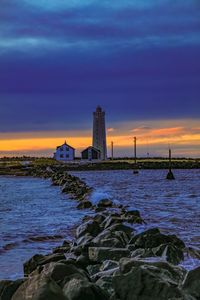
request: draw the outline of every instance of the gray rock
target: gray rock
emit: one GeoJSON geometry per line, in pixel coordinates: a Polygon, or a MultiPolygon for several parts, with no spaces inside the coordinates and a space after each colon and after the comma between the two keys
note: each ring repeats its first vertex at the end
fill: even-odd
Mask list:
{"type": "Polygon", "coordinates": [[[62,286],[64,281],[65,282],[69,280],[69,279],[73,278],[73,275],[77,274],[81,276],[82,279],[88,280],[88,276],[86,272],[82,269],[81,269],[79,264],[77,262],[71,261],[63,261],[61,262],[55,263],[51,263],[47,265],[44,266],[42,273],[46,274],[58,284],[62,286]]]}
{"type": "MultiPolygon", "coordinates": [[[[160,260],[165,261],[167,261],[175,265],[177,265],[182,261],[184,260],[184,254],[182,250],[171,244],[166,244],[168,245],[161,245],[155,248],[142,249],[138,249],[132,252],[131,257],[144,258],[149,258],[160,257],[160,260]]],[[[129,245],[128,248],[130,250],[133,248],[131,247],[135,248],[133,245],[129,245]]]]}
{"type": "Polygon", "coordinates": [[[123,220],[119,217],[112,217],[108,216],[104,221],[102,224],[102,225],[105,229],[111,227],[113,225],[118,224],[122,224],[123,220]]]}
{"type": "Polygon", "coordinates": [[[86,245],[92,241],[94,237],[89,233],[85,234],[85,235],[80,237],[80,238],[76,240],[76,242],[78,246],[82,246],[86,245]]]}
{"type": "Polygon", "coordinates": [[[121,217],[122,217],[123,220],[131,224],[143,224],[144,222],[145,221],[141,218],[140,213],[138,210],[130,210],[132,211],[127,211],[123,213],[121,217]]]}
{"type": "Polygon", "coordinates": [[[116,261],[111,260],[107,260],[105,261],[104,261],[100,268],[100,271],[106,271],[112,269],[118,268],[119,267],[119,263],[116,261]]]}
{"type": "Polygon", "coordinates": [[[77,261],[78,264],[84,268],[86,268],[90,263],[90,259],[89,261],[88,255],[83,255],[83,254],[79,256],[76,261],[77,261]]]}
{"type": "Polygon", "coordinates": [[[122,224],[117,224],[119,225],[114,225],[103,231],[95,238],[91,241],[94,245],[95,246],[104,246],[121,248],[126,247],[127,243],[128,244],[130,236],[130,232],[132,232],[132,228],[131,230],[130,227],[126,227],[126,226],[122,224]],[[112,245],[110,244],[113,243],[112,245]]]}
{"type": "Polygon", "coordinates": [[[26,281],[24,280],[18,280],[14,281],[4,280],[5,281],[0,281],[0,299],[3,300],[11,300],[11,299],[13,295],[17,290],[20,286],[21,285],[26,281]]]}
{"type": "Polygon", "coordinates": [[[82,201],[78,204],[77,209],[81,209],[79,210],[84,209],[89,209],[93,207],[91,206],[93,206],[91,202],[87,200],[83,200],[85,201],[82,201]]]}
{"type": "Polygon", "coordinates": [[[119,248],[115,248],[97,247],[90,247],[88,250],[90,260],[97,263],[101,263],[105,261],[110,259],[118,261],[122,258],[125,257],[130,257],[131,252],[127,249],[119,248]]]}
{"type": "Polygon", "coordinates": [[[183,268],[175,266],[166,262],[159,261],[155,262],[148,261],[135,259],[131,258],[122,258],[119,263],[120,270],[121,274],[125,274],[131,271],[132,268],[136,268],[141,266],[144,265],[148,265],[153,266],[157,268],[167,270],[169,277],[169,273],[171,279],[177,282],[177,284],[181,284],[186,275],[186,270],[183,268]]]}
{"type": "Polygon", "coordinates": [[[65,285],[63,289],[64,293],[64,294],[68,299],[69,300],[108,300],[109,298],[108,294],[98,286],[92,283],[82,280],[76,279],[74,278],[65,285]]]}
{"type": "Polygon", "coordinates": [[[195,299],[200,299],[200,267],[197,268],[189,272],[188,273],[185,279],[183,286],[183,290],[185,290],[188,294],[192,295],[195,299]]]}
{"type": "Polygon", "coordinates": [[[96,207],[95,209],[95,213],[101,213],[106,211],[106,208],[101,207],[103,208],[96,207]]]}
{"type": "Polygon", "coordinates": [[[20,286],[14,294],[12,298],[12,300],[47,300],[69,300],[64,295],[61,289],[50,277],[44,275],[44,274],[40,274],[38,275],[30,276],[27,281],[20,286]]]}
{"type": "Polygon", "coordinates": [[[76,234],[77,238],[79,238],[87,234],[89,234],[94,237],[96,237],[101,231],[101,229],[98,223],[92,220],[89,221],[81,225],[77,228],[76,234]]]}
{"type": "Polygon", "coordinates": [[[149,248],[155,248],[160,246],[164,244],[170,244],[182,250],[185,248],[185,244],[177,237],[174,235],[166,235],[162,234],[158,228],[153,228],[135,236],[131,239],[129,243],[135,245],[135,249],[142,248],[146,249],[149,248]]]}
{"type": "Polygon", "coordinates": [[[160,245],[159,247],[155,248],[152,249],[152,251],[155,256],[159,256],[164,258],[165,259],[169,262],[175,265],[177,265],[182,261],[184,260],[184,255],[183,250],[177,247],[172,244],[166,244],[164,245],[160,245]]]}
{"type": "Polygon", "coordinates": [[[111,296],[114,292],[114,290],[112,284],[112,276],[105,276],[107,275],[103,276],[99,279],[96,281],[96,285],[97,285],[111,296]]]}
{"type": "Polygon", "coordinates": [[[123,248],[125,245],[117,238],[110,238],[106,239],[100,238],[101,239],[97,239],[93,241],[93,245],[95,246],[102,247],[119,248],[123,248]],[[98,242],[95,242],[96,241],[98,242]]]}
{"type": "Polygon", "coordinates": [[[119,272],[119,267],[115,267],[117,268],[106,270],[108,271],[103,271],[93,275],[91,278],[92,281],[95,282],[101,278],[104,277],[111,277],[115,274],[118,274],[119,272]]]}
{"type": "Polygon", "coordinates": [[[89,265],[87,268],[87,270],[90,276],[92,276],[100,272],[100,270],[101,264],[96,264],[94,265],[89,265]]]}
{"type": "Polygon", "coordinates": [[[190,247],[186,249],[186,251],[187,255],[192,257],[195,258],[200,259],[200,250],[199,249],[195,249],[195,248],[190,247]]]}
{"type": "Polygon", "coordinates": [[[53,253],[65,254],[66,253],[69,251],[70,251],[71,245],[71,243],[67,241],[64,241],[62,246],[59,246],[53,249],[53,253]]]}
{"type": "Polygon", "coordinates": [[[141,265],[132,268],[129,273],[119,275],[113,277],[113,284],[116,296],[121,300],[163,300],[183,297],[183,294],[178,287],[178,283],[171,278],[171,274],[165,269],[159,268],[154,265],[141,265]]]}
{"type": "Polygon", "coordinates": [[[95,221],[100,225],[101,223],[102,225],[102,223],[106,218],[106,216],[102,214],[98,213],[100,214],[96,214],[93,219],[95,221]]]}
{"type": "Polygon", "coordinates": [[[36,254],[28,261],[24,263],[24,272],[25,276],[26,276],[32,273],[38,266],[42,266],[51,262],[57,262],[62,260],[65,259],[65,255],[63,254],[52,254],[44,256],[45,255],[38,255],[36,254]]]}
{"type": "Polygon", "coordinates": [[[108,199],[103,199],[99,201],[97,205],[99,209],[100,208],[106,208],[114,206],[113,205],[113,204],[112,200],[108,199]]]}
{"type": "Polygon", "coordinates": [[[127,234],[128,238],[130,239],[132,235],[133,231],[133,230],[134,229],[129,226],[122,224],[115,224],[108,228],[108,230],[112,231],[110,232],[122,231],[127,234]]]}

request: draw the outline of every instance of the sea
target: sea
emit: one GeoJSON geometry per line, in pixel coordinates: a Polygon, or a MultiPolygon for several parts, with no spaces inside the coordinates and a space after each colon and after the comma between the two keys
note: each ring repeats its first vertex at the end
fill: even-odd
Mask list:
{"type": "MultiPolygon", "coordinates": [[[[88,210],[81,211],[76,208],[77,202],[65,194],[62,194],[59,187],[52,186],[50,180],[46,180],[28,177],[8,177],[0,176],[0,279],[16,279],[23,276],[23,263],[35,254],[45,254],[50,253],[52,249],[61,244],[65,240],[73,240],[75,229],[85,215],[92,214],[92,212],[88,210]]],[[[112,199],[115,203],[122,204],[129,209],[138,209],[146,223],[142,225],[134,226],[136,234],[150,228],[159,227],[164,234],[175,234],[183,240],[188,247],[192,247],[196,249],[200,249],[200,170],[175,170],[174,174],[177,180],[171,181],[166,180],[167,170],[141,170],[138,175],[134,175],[132,171],[99,171],[71,172],[71,174],[78,176],[94,189],[90,198],[95,205],[100,199],[107,198],[112,199]]],[[[200,260],[189,257],[186,257],[182,265],[187,269],[192,269],[200,265],[200,260]]]]}

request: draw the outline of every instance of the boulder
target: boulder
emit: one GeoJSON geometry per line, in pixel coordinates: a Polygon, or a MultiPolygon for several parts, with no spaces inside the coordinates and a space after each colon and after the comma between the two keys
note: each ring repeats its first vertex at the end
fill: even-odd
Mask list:
{"type": "Polygon", "coordinates": [[[187,293],[191,295],[196,299],[200,299],[200,267],[197,268],[193,270],[189,271],[184,281],[183,286],[183,290],[187,292],[187,293]]]}
{"type": "Polygon", "coordinates": [[[127,211],[122,214],[122,219],[125,219],[123,220],[131,224],[143,224],[144,222],[144,221],[141,217],[140,212],[137,210],[129,210],[131,211],[127,211]]]}
{"type": "Polygon", "coordinates": [[[89,261],[88,255],[84,255],[82,254],[77,258],[76,262],[81,266],[84,268],[86,268],[90,263],[90,259],[89,261]]]}
{"type": "Polygon", "coordinates": [[[175,265],[177,265],[182,261],[184,260],[184,255],[183,250],[177,247],[172,244],[167,244],[161,245],[160,246],[152,249],[152,251],[155,256],[159,256],[171,263],[175,265]]]}
{"type": "Polygon", "coordinates": [[[119,267],[119,263],[117,261],[111,260],[108,260],[104,261],[100,268],[100,271],[105,271],[117,268],[119,267]]]}
{"type": "Polygon", "coordinates": [[[137,218],[141,218],[140,212],[137,210],[130,210],[126,211],[123,211],[123,216],[128,217],[130,216],[133,217],[137,218]]]}
{"type": "Polygon", "coordinates": [[[94,262],[98,263],[102,263],[106,260],[113,259],[111,260],[119,261],[121,258],[126,257],[130,257],[131,254],[129,250],[128,249],[120,248],[116,248],[98,247],[90,247],[88,250],[89,255],[89,259],[94,262]]]}
{"type": "Polygon", "coordinates": [[[113,277],[113,285],[115,292],[116,298],[119,298],[121,300],[155,300],[180,299],[184,299],[183,294],[178,287],[178,283],[171,278],[171,274],[165,269],[157,267],[154,265],[139,265],[133,268],[128,272],[130,273],[122,274],[113,277]]]}
{"type": "Polygon", "coordinates": [[[81,209],[79,210],[84,209],[88,209],[92,208],[93,205],[92,204],[90,201],[85,200],[83,201],[82,201],[78,204],[77,209],[81,209]]]}
{"type": "Polygon", "coordinates": [[[102,223],[106,218],[107,217],[103,214],[97,213],[99,214],[96,214],[93,218],[94,222],[95,220],[100,226],[102,223]]]}
{"type": "MultiPolygon", "coordinates": [[[[164,245],[161,245],[155,248],[141,249],[142,248],[133,251],[131,255],[131,257],[136,258],[152,258],[156,257],[160,258],[160,261],[167,261],[175,265],[177,265],[182,261],[184,260],[184,251],[171,244],[164,245]]],[[[134,247],[133,245],[129,245],[128,248],[130,250],[134,249],[134,247]]]]}
{"type": "Polygon", "coordinates": [[[67,183],[65,183],[62,187],[61,191],[63,192],[61,193],[69,193],[73,190],[71,190],[71,186],[67,183]]]}
{"type": "Polygon", "coordinates": [[[97,285],[103,290],[110,295],[111,295],[115,292],[114,291],[112,284],[112,276],[105,276],[107,275],[103,276],[99,279],[96,281],[96,285],[97,285]]]}
{"type": "Polygon", "coordinates": [[[83,279],[88,280],[88,276],[86,272],[81,268],[80,269],[80,264],[75,261],[69,261],[64,261],[56,263],[51,263],[47,265],[44,266],[42,273],[46,274],[58,284],[62,286],[64,281],[66,284],[66,280],[67,281],[74,277],[73,276],[77,274],[83,279]]]}
{"type": "Polygon", "coordinates": [[[85,234],[84,236],[82,236],[76,240],[77,245],[80,246],[84,246],[88,244],[92,241],[94,237],[89,233],[85,234]]]}
{"type": "Polygon", "coordinates": [[[111,277],[115,274],[118,274],[119,272],[119,267],[118,267],[104,271],[98,273],[93,275],[91,278],[92,282],[96,282],[97,281],[101,278],[106,277],[111,277]]]}
{"type": "Polygon", "coordinates": [[[64,295],[61,288],[49,277],[42,274],[37,274],[39,275],[30,276],[27,281],[22,284],[13,295],[12,300],[48,300],[69,300],[64,295]]]}
{"type": "Polygon", "coordinates": [[[127,234],[127,235],[129,239],[129,241],[131,237],[133,232],[133,228],[132,228],[129,226],[122,224],[115,224],[108,228],[109,231],[114,232],[118,231],[122,231],[127,234]]]}
{"type": "Polygon", "coordinates": [[[147,265],[154,266],[157,268],[167,270],[168,274],[168,277],[170,274],[170,278],[175,281],[178,283],[176,284],[181,284],[184,279],[186,275],[186,270],[183,268],[175,266],[167,262],[157,261],[158,262],[153,262],[149,261],[141,260],[131,258],[122,258],[119,263],[120,270],[121,274],[125,274],[131,271],[132,268],[136,268],[141,266],[143,265],[147,265]]]}
{"type": "Polygon", "coordinates": [[[125,232],[121,231],[116,231],[107,229],[107,230],[102,231],[97,237],[92,240],[93,246],[104,247],[118,248],[122,248],[126,247],[129,241],[129,238],[125,232]]]}
{"type": "Polygon", "coordinates": [[[96,207],[95,209],[95,213],[98,213],[105,212],[107,208],[105,207],[96,207]]]}
{"type": "Polygon", "coordinates": [[[20,286],[21,285],[26,281],[24,280],[17,280],[15,281],[5,280],[0,282],[0,299],[3,300],[11,300],[11,299],[13,295],[20,286]]]}
{"type": "Polygon", "coordinates": [[[118,238],[120,242],[124,245],[124,247],[128,246],[129,240],[129,236],[123,231],[115,231],[114,233],[116,238],[118,238]]]}
{"type": "Polygon", "coordinates": [[[102,224],[102,225],[105,229],[111,227],[113,225],[118,224],[122,224],[123,222],[123,220],[119,217],[112,217],[108,216],[104,221],[102,224]]]}
{"type": "Polygon", "coordinates": [[[103,199],[99,201],[97,205],[98,208],[108,208],[113,207],[113,203],[112,200],[108,199],[103,199]]]}
{"type": "Polygon", "coordinates": [[[65,285],[63,289],[64,293],[68,300],[107,300],[109,299],[109,295],[103,290],[98,286],[92,283],[82,280],[74,278],[65,285]]]}
{"type": "Polygon", "coordinates": [[[124,244],[117,238],[112,238],[108,239],[99,239],[99,241],[97,243],[93,242],[94,246],[103,247],[118,248],[123,248],[124,246],[124,244]]]}
{"type": "Polygon", "coordinates": [[[59,246],[53,249],[53,253],[56,254],[56,253],[59,254],[64,254],[70,251],[71,245],[71,243],[67,241],[64,241],[62,246],[59,246]]]}
{"type": "Polygon", "coordinates": [[[166,235],[162,234],[158,228],[153,228],[137,235],[132,238],[129,243],[134,245],[135,247],[135,249],[142,248],[146,249],[149,248],[155,248],[163,244],[171,244],[178,248],[183,250],[185,247],[185,245],[177,236],[173,235],[166,235]]]}
{"type": "Polygon", "coordinates": [[[47,264],[51,262],[57,262],[62,260],[65,259],[65,255],[63,254],[59,254],[59,253],[57,254],[52,254],[44,256],[45,255],[39,255],[37,254],[33,256],[30,260],[24,263],[24,272],[25,276],[29,275],[30,274],[39,266],[41,266],[47,264]]]}
{"type": "Polygon", "coordinates": [[[94,237],[96,237],[101,231],[101,229],[99,225],[96,221],[90,220],[88,222],[84,223],[77,228],[76,234],[77,238],[79,238],[87,234],[89,234],[94,237]]]}
{"type": "Polygon", "coordinates": [[[186,249],[187,255],[191,256],[191,257],[196,259],[200,259],[200,250],[195,248],[190,247],[186,249]]]}
{"type": "Polygon", "coordinates": [[[90,276],[92,276],[100,272],[100,270],[101,264],[95,264],[93,265],[88,265],[87,268],[86,268],[90,276]]]}

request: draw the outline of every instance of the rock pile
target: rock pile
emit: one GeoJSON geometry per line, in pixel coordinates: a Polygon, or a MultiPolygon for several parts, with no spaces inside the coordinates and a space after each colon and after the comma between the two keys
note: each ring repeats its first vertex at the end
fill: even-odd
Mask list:
{"type": "Polygon", "coordinates": [[[78,209],[93,209],[94,214],[83,218],[81,225],[77,228],[74,241],[66,241],[47,255],[36,255],[24,264],[24,279],[15,281],[0,281],[0,300],[7,300],[133,300],[189,300],[200,299],[200,267],[189,272],[177,265],[184,259],[185,245],[176,235],[163,235],[158,228],[149,229],[139,234],[135,234],[134,226],[144,222],[140,215],[139,211],[130,210],[120,205],[116,205],[109,199],[102,199],[95,207],[89,200],[91,189],[78,178],[65,173],[49,172],[45,176],[52,179],[53,184],[61,186],[63,192],[69,193],[79,202],[78,209]]]}

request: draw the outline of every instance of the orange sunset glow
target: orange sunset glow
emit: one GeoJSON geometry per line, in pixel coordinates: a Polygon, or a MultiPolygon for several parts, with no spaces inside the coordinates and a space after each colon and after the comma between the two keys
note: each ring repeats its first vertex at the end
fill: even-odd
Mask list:
{"type": "MultiPolygon", "coordinates": [[[[133,137],[137,135],[138,141],[138,145],[139,155],[145,155],[146,147],[154,155],[164,155],[169,145],[171,145],[176,153],[176,149],[179,149],[179,154],[182,155],[200,156],[200,127],[197,121],[190,123],[190,127],[188,126],[189,121],[185,120],[181,122],[175,121],[171,124],[175,126],[169,126],[168,122],[163,122],[163,127],[161,127],[162,123],[152,121],[147,124],[150,126],[139,126],[135,123],[131,124],[112,124],[116,126],[107,128],[107,138],[108,148],[110,144],[113,140],[115,147],[115,153],[119,156],[123,153],[128,156],[132,156],[133,137]],[[183,126],[176,126],[178,122],[183,126]]],[[[18,133],[18,134],[11,133],[5,134],[1,134],[0,138],[0,156],[9,156],[11,152],[18,156],[19,155],[34,155],[52,156],[56,147],[62,144],[65,140],[77,150],[77,156],[79,156],[81,151],[88,146],[92,144],[91,132],[89,131],[79,131],[39,132],[18,133]]]]}

